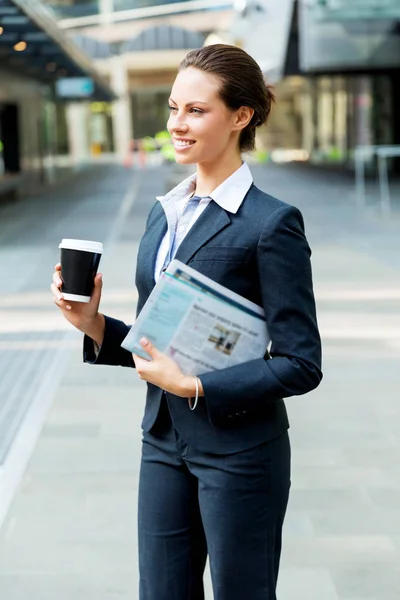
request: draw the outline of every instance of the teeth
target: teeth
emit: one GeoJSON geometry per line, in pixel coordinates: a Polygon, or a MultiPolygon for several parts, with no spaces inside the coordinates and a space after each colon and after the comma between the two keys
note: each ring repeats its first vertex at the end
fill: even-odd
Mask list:
{"type": "Polygon", "coordinates": [[[179,147],[184,147],[192,145],[195,142],[187,141],[181,141],[175,140],[175,145],[179,147]]]}

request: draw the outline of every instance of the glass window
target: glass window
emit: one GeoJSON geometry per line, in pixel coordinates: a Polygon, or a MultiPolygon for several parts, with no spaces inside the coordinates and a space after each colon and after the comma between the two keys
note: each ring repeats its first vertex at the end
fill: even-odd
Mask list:
{"type": "Polygon", "coordinates": [[[77,18],[99,14],[100,10],[100,0],[43,0],[52,10],[58,18],[77,18]]]}
{"type": "Polygon", "coordinates": [[[114,10],[115,11],[130,10],[140,8],[170,4],[174,4],[186,1],[187,0],[113,0],[114,10]]]}
{"type": "Polygon", "coordinates": [[[133,124],[134,135],[135,139],[140,139],[149,136],[153,136],[158,132],[166,129],[166,125],[169,115],[168,98],[169,100],[170,89],[163,91],[146,91],[133,94],[132,100],[133,124]]]}
{"type": "Polygon", "coordinates": [[[364,67],[376,68],[400,66],[400,9],[398,0],[334,0],[300,0],[299,22],[300,26],[300,63],[303,72],[357,68],[364,67]]]}

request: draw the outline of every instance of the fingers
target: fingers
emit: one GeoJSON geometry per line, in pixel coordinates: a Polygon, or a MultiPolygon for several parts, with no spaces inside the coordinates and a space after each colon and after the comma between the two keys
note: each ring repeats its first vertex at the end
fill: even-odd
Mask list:
{"type": "Polygon", "coordinates": [[[140,343],[144,350],[154,359],[158,358],[162,355],[161,354],[153,345],[150,341],[145,338],[140,339],[140,343]]]}
{"type": "Polygon", "coordinates": [[[62,280],[60,275],[60,271],[55,271],[53,274],[53,282],[58,288],[61,287],[62,283],[62,280]]]}
{"type": "Polygon", "coordinates": [[[146,365],[150,362],[146,360],[139,356],[135,354],[132,354],[134,360],[136,372],[140,380],[146,380],[146,365]]]}
{"type": "Polygon", "coordinates": [[[53,282],[50,287],[54,297],[54,302],[58,307],[62,309],[71,310],[71,305],[63,299],[62,293],[60,289],[62,285],[61,272],[61,264],[59,263],[55,265],[55,271],[53,274],[53,282]]]}
{"type": "Polygon", "coordinates": [[[61,291],[60,291],[58,286],[53,282],[50,287],[54,297],[59,300],[62,300],[63,298],[61,291]]]}
{"type": "Polygon", "coordinates": [[[92,301],[98,304],[100,303],[102,288],[103,283],[102,278],[102,274],[100,273],[96,275],[94,282],[94,286],[92,294],[92,301]]]}
{"type": "Polygon", "coordinates": [[[55,283],[52,283],[50,287],[54,297],[54,303],[60,308],[64,309],[71,310],[71,305],[66,302],[63,298],[63,296],[59,289],[55,283]]]}

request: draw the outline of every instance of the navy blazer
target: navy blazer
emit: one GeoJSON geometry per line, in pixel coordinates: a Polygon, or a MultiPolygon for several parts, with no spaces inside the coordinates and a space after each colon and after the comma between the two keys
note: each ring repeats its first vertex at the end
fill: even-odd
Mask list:
{"type": "MultiPolygon", "coordinates": [[[[303,219],[299,210],[261,191],[253,183],[236,215],[229,213],[212,201],[194,224],[178,248],[176,258],[233,291],[263,307],[272,341],[271,359],[257,359],[238,365],[204,374],[200,377],[205,394],[194,411],[189,410],[187,400],[167,393],[166,397],[174,426],[186,442],[206,452],[221,454],[241,451],[269,440],[284,432],[289,426],[283,398],[306,393],[315,388],[321,380],[321,344],[317,324],[310,259],[311,252],[304,233],[303,219]]],[[[137,313],[141,310],[154,286],[154,268],[159,245],[167,230],[167,221],[161,204],[157,201],[150,212],[137,257],[136,283],[139,295],[137,313]]],[[[84,360],[92,363],[134,367],[133,355],[119,346],[129,330],[129,325],[106,316],[104,340],[99,355],[95,358],[91,339],[84,339],[84,360]]],[[[156,421],[162,398],[162,389],[148,383],[146,406],[142,426],[148,432],[156,421]]]]}

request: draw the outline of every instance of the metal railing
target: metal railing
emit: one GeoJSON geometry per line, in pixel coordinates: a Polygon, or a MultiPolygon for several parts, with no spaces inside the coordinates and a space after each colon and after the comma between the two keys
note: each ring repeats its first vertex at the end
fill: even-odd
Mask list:
{"type": "Polygon", "coordinates": [[[165,5],[176,4],[182,3],[187,0],[112,0],[113,4],[113,10],[118,11],[129,10],[139,8],[144,8],[148,7],[165,5]]]}
{"type": "Polygon", "coordinates": [[[102,13],[104,4],[109,6],[111,12],[126,10],[181,3],[187,0],[108,0],[106,3],[101,0],[89,0],[81,2],[66,4],[57,0],[45,0],[45,4],[47,4],[58,18],[65,19],[70,19],[79,18],[97,15],[102,13]]]}
{"type": "Polygon", "coordinates": [[[373,20],[378,19],[388,19],[399,18],[400,12],[400,3],[396,0],[307,0],[310,7],[316,11],[321,19],[332,19],[341,21],[359,19],[373,20]]]}
{"type": "Polygon", "coordinates": [[[380,209],[383,214],[390,214],[392,208],[389,181],[387,159],[389,158],[400,157],[400,145],[373,145],[369,146],[357,146],[354,153],[355,163],[355,183],[357,204],[361,207],[365,207],[367,202],[366,197],[365,172],[365,164],[367,160],[372,160],[376,155],[378,163],[378,173],[380,196],[380,209]]]}
{"type": "Polygon", "coordinates": [[[56,19],[73,18],[80,18],[99,14],[100,10],[100,6],[98,0],[94,0],[80,4],[59,4],[57,1],[48,0],[44,3],[50,8],[54,15],[56,19]]]}
{"type": "Polygon", "coordinates": [[[106,23],[108,24],[132,20],[159,17],[182,13],[186,13],[207,10],[226,10],[233,9],[235,4],[234,0],[177,0],[171,3],[159,0],[150,4],[142,2],[135,3],[127,2],[123,0],[109,0],[109,2],[99,3],[100,8],[96,14],[92,14],[85,16],[66,18],[61,18],[58,22],[59,26],[64,29],[68,29],[89,26],[94,26],[106,23]]]}

